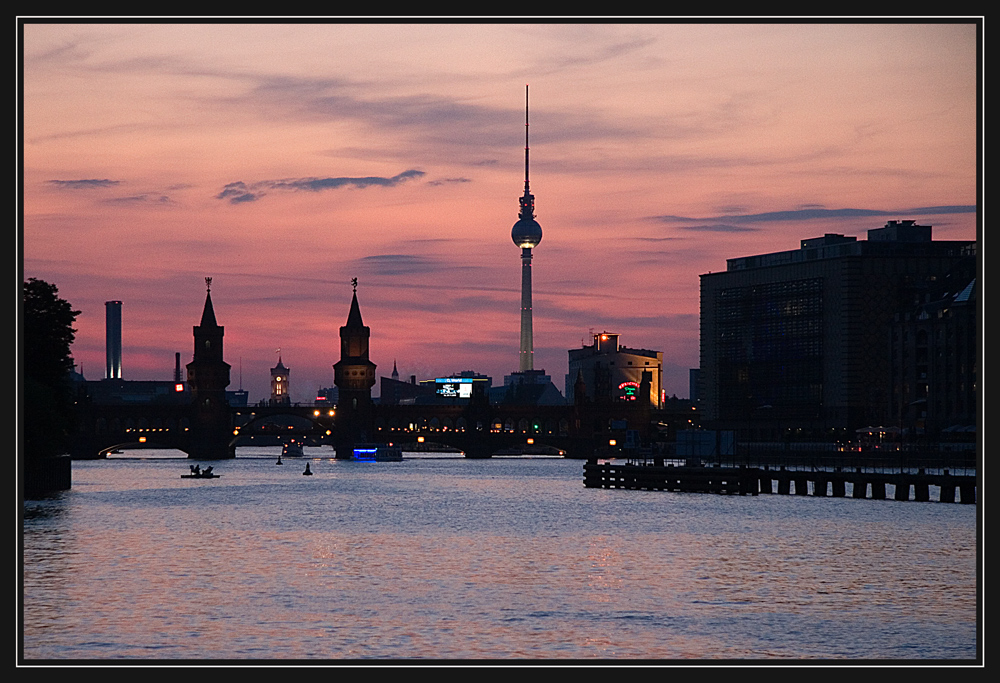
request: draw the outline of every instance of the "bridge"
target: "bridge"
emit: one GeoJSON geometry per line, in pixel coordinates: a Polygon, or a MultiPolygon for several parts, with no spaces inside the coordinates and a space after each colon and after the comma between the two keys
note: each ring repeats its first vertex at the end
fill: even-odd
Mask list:
{"type": "MultiPolygon", "coordinates": [[[[630,435],[646,446],[666,437],[665,429],[673,430],[687,416],[621,402],[534,406],[480,402],[461,405],[371,405],[368,417],[352,442],[392,443],[413,451],[452,449],[472,458],[486,458],[498,453],[515,454],[547,453],[572,458],[588,458],[611,447],[622,447],[630,435]]],[[[77,405],[74,459],[104,458],[113,451],[136,449],[176,449],[198,458],[193,427],[195,407],[191,405],[114,404],[106,405],[77,405]]],[[[293,438],[313,445],[336,445],[346,428],[335,407],[305,405],[229,406],[225,428],[224,451],[215,457],[235,457],[236,446],[280,444],[293,438]]]]}
{"type": "Polygon", "coordinates": [[[368,360],[369,328],[363,325],[355,290],[346,326],[341,327],[341,360],[334,365],[335,383],[341,392],[337,407],[302,405],[230,406],[225,399],[230,367],[223,359],[224,328],[217,323],[210,293],[211,278],[206,278],[208,289],[201,324],[194,327],[194,359],[187,365],[190,402],[167,401],[130,404],[122,402],[100,404],[81,399],[76,406],[73,458],[103,458],[113,451],[140,448],[178,449],[197,459],[235,458],[236,446],[296,438],[312,444],[333,444],[338,457],[351,457],[354,443],[392,443],[416,449],[451,448],[471,458],[484,458],[500,452],[523,453],[545,452],[585,459],[631,440],[647,446],[668,436],[663,429],[687,428],[690,415],[660,410],[645,401],[586,401],[584,389],[577,390],[578,402],[567,405],[492,404],[482,392],[461,404],[435,405],[384,405],[372,400],[371,389],[375,382],[375,365],[368,360]]]}

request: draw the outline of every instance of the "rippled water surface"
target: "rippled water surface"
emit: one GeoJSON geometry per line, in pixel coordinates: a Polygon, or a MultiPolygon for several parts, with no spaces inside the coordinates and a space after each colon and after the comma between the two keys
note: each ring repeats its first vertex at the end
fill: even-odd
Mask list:
{"type": "Polygon", "coordinates": [[[970,660],[976,657],[976,505],[762,495],[748,497],[583,488],[582,462],[552,458],[514,459],[409,458],[400,463],[338,462],[320,448],[279,466],[268,449],[243,449],[235,460],[214,463],[219,480],[182,480],[189,463],[178,459],[133,458],[73,462],[73,490],[24,505],[23,653],[26,660],[184,659],[293,660],[356,659],[814,659],[970,660]],[[307,461],[315,476],[301,476],[307,461]]]}

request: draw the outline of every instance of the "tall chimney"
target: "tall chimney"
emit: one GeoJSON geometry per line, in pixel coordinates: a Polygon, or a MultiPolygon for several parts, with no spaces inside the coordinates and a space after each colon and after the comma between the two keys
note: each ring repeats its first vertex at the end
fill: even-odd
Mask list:
{"type": "Polygon", "coordinates": [[[181,365],[181,356],[180,352],[175,352],[175,361],[174,382],[178,383],[182,382],[181,365]]]}
{"type": "Polygon", "coordinates": [[[122,301],[106,301],[106,379],[122,379],[122,301]]]}

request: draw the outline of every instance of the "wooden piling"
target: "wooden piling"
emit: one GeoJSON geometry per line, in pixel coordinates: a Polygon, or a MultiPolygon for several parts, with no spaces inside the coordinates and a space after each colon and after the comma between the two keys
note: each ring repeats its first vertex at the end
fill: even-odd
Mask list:
{"type": "Polygon", "coordinates": [[[813,491],[813,495],[819,497],[823,497],[827,496],[828,486],[828,481],[822,477],[818,477],[814,480],[813,491]]]}
{"type": "Polygon", "coordinates": [[[837,497],[844,497],[846,494],[846,482],[843,477],[839,477],[831,481],[832,496],[837,497]]]}
{"type": "Polygon", "coordinates": [[[880,481],[872,480],[871,485],[871,489],[872,493],[871,498],[875,500],[884,500],[886,497],[886,486],[884,481],[880,481]]]}
{"type": "Polygon", "coordinates": [[[898,501],[908,501],[910,493],[910,485],[908,482],[904,482],[897,480],[895,483],[895,492],[894,499],[898,501]]]}

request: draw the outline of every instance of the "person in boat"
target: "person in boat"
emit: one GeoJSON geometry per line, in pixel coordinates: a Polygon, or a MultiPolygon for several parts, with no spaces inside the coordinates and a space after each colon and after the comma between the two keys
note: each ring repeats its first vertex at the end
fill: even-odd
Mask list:
{"type": "Polygon", "coordinates": [[[203,471],[202,475],[205,476],[211,476],[212,474],[213,467],[209,466],[203,471]]]}
{"type": "Polygon", "coordinates": [[[197,465],[192,466],[191,469],[192,474],[193,474],[197,476],[201,474],[200,467],[200,465],[195,464],[197,465]]]}

